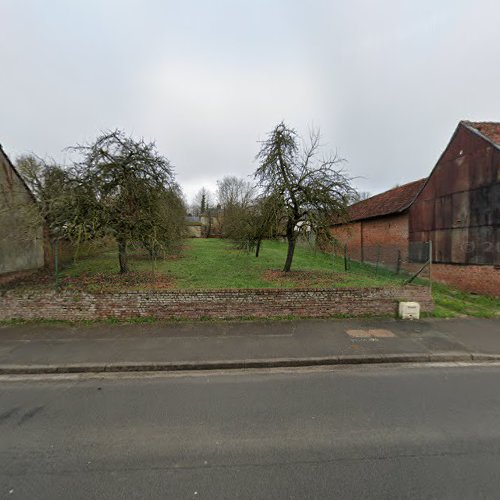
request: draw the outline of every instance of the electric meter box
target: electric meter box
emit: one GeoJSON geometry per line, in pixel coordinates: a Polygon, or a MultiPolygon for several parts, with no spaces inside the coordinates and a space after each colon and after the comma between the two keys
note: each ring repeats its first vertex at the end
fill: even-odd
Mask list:
{"type": "Polygon", "coordinates": [[[420,304],[417,302],[399,302],[399,317],[402,319],[420,319],[420,304]]]}

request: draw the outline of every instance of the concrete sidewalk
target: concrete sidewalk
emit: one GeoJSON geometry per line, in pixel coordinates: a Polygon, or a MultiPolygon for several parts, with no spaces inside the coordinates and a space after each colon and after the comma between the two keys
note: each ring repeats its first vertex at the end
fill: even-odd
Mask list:
{"type": "Polygon", "coordinates": [[[81,326],[50,325],[21,325],[0,327],[0,373],[42,373],[208,369],[285,366],[304,366],[357,363],[500,360],[500,320],[470,319],[437,320],[429,319],[414,322],[386,320],[314,320],[274,322],[225,322],[173,323],[81,326]]]}

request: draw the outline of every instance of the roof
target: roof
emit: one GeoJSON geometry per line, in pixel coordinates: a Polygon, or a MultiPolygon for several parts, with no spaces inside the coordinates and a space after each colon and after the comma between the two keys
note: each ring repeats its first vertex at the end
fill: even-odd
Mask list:
{"type": "Polygon", "coordinates": [[[498,147],[500,147],[500,122],[480,122],[462,121],[461,123],[467,127],[468,129],[478,133],[484,138],[498,147]]]}
{"type": "Polygon", "coordinates": [[[404,212],[412,203],[426,182],[427,178],[423,178],[397,187],[354,204],[348,208],[348,213],[350,221],[356,221],[376,217],[384,216],[392,214],[404,212]]]}
{"type": "Polygon", "coordinates": [[[442,157],[455,137],[461,125],[478,135],[500,150],[500,122],[474,122],[464,120],[460,122],[447,147],[436,164],[429,177],[425,178],[402,185],[354,204],[348,208],[349,221],[357,221],[394,214],[401,213],[408,209],[438,166],[442,157]]]}

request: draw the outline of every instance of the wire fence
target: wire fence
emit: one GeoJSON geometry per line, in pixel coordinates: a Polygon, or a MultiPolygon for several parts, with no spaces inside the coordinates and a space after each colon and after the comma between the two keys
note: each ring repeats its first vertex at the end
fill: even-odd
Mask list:
{"type": "MultiPolygon", "coordinates": [[[[78,275],[75,279],[68,277],[61,279],[61,270],[72,264],[66,255],[64,247],[53,245],[51,250],[53,262],[52,269],[55,288],[81,285],[89,289],[102,290],[125,287],[140,290],[160,291],[172,288],[172,277],[162,269],[163,258],[152,254],[140,245],[130,245],[128,252],[130,272],[122,276],[116,272],[117,256],[114,247],[104,243],[98,248],[93,248],[82,254],[79,262],[84,264],[86,258],[96,257],[102,264],[78,275]],[[109,272],[108,268],[113,268],[114,272],[109,272]]],[[[406,245],[368,245],[358,246],[338,245],[329,251],[335,258],[335,266],[343,268],[343,272],[369,276],[378,275],[382,278],[394,279],[403,284],[416,283],[431,286],[432,268],[432,247],[430,242],[411,242],[406,245]]],[[[313,241],[302,239],[296,244],[300,247],[320,251],[313,241]]],[[[173,253],[167,257],[174,260],[179,253],[173,253]]]]}
{"type": "Polygon", "coordinates": [[[405,283],[422,282],[423,279],[431,286],[432,268],[432,242],[410,242],[406,245],[364,245],[361,247],[350,247],[347,245],[337,249],[337,254],[341,253],[344,259],[344,265],[345,271],[349,271],[351,267],[351,262],[361,263],[369,267],[377,273],[390,271],[390,272],[400,276],[405,283]]]}

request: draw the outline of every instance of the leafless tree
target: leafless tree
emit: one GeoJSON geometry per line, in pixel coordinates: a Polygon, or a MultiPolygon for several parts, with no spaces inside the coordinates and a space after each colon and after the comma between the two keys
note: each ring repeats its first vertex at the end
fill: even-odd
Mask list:
{"type": "Polygon", "coordinates": [[[75,204],[75,190],[77,186],[70,169],[64,168],[53,161],[47,161],[33,154],[26,154],[17,158],[16,167],[34,197],[36,204],[29,207],[32,211],[31,216],[27,218],[36,226],[43,224],[48,231],[48,235],[51,240],[67,237],[71,227],[75,204]]]}
{"type": "Polygon", "coordinates": [[[238,247],[250,251],[255,250],[255,256],[258,257],[261,249],[261,244],[264,239],[271,239],[275,237],[276,229],[279,225],[278,208],[276,205],[277,200],[272,197],[266,197],[262,196],[252,200],[247,204],[237,203],[230,205],[225,213],[225,220],[224,225],[226,237],[234,241],[238,247]]]}
{"type": "Polygon", "coordinates": [[[217,188],[218,216],[220,224],[220,231],[228,238],[228,232],[234,236],[237,232],[239,235],[243,224],[240,223],[254,202],[254,195],[255,189],[251,182],[244,179],[233,176],[227,176],[217,182],[217,188]]]}
{"type": "Polygon", "coordinates": [[[222,209],[235,205],[248,206],[254,197],[255,189],[252,183],[244,179],[233,176],[226,176],[217,182],[217,200],[222,209]]]}
{"type": "Polygon", "coordinates": [[[203,215],[207,213],[209,209],[213,208],[214,204],[213,200],[214,198],[211,192],[206,188],[202,187],[196,194],[190,207],[190,211],[192,215],[199,216],[203,215]]]}
{"type": "Polygon", "coordinates": [[[81,160],[74,165],[78,182],[75,224],[79,232],[112,235],[118,243],[120,273],[128,272],[127,246],[131,242],[143,242],[154,253],[182,237],[184,209],[179,187],[175,182],[173,170],[168,160],[158,152],[154,142],[147,142],[143,139],[135,140],[119,130],[102,133],[93,143],[77,146],[72,149],[81,155],[81,160]]]}
{"type": "Polygon", "coordinates": [[[281,230],[288,243],[287,255],[283,271],[287,272],[291,269],[297,238],[302,231],[312,231],[318,236],[324,239],[332,239],[329,229],[333,218],[338,219],[345,216],[347,206],[354,190],[351,186],[351,180],[340,167],[343,160],[332,154],[325,156],[321,153],[320,134],[318,130],[311,132],[307,141],[301,142],[296,132],[281,122],[269,133],[256,157],[260,164],[255,173],[255,177],[264,197],[275,200],[273,206],[277,230],[281,230]]]}
{"type": "Polygon", "coordinates": [[[350,201],[351,204],[357,203],[361,201],[363,201],[371,197],[372,196],[370,192],[362,191],[356,191],[353,195],[351,200],[350,201]]]}

